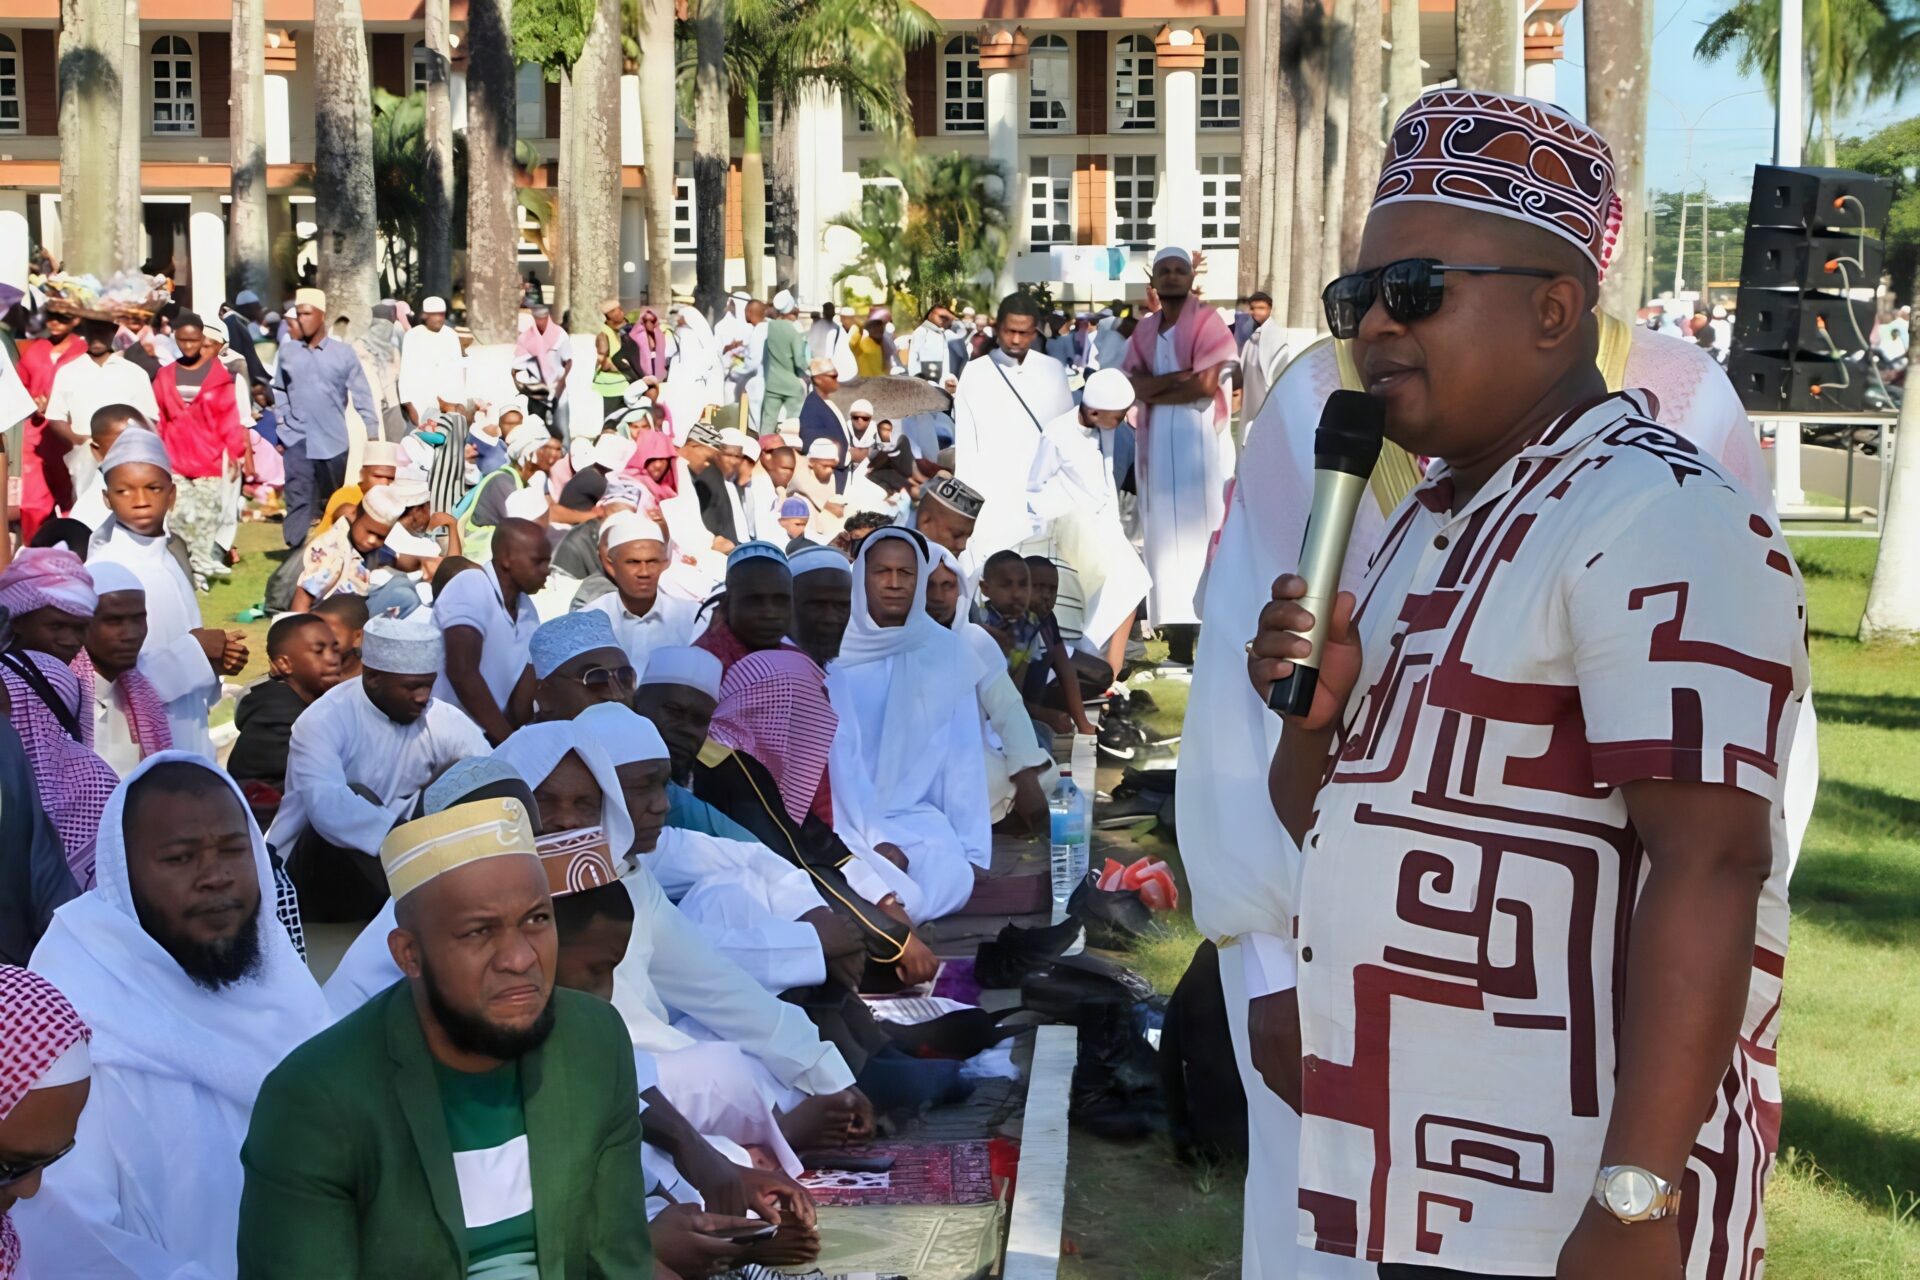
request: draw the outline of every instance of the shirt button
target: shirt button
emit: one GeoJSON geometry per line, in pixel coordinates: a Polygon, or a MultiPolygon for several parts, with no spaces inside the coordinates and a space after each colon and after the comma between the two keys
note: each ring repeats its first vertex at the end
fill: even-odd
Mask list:
{"type": "Polygon", "coordinates": [[[1302,962],[1312,962],[1313,955],[1311,946],[1306,946],[1301,949],[1300,958],[1302,962]]]}
{"type": "Polygon", "coordinates": [[[1310,1071],[1316,1071],[1320,1062],[1316,1055],[1309,1054],[1302,1057],[1302,1064],[1305,1070],[1310,1071]]]}
{"type": "Polygon", "coordinates": [[[1449,538],[1444,534],[1440,534],[1435,537],[1433,541],[1433,546],[1437,549],[1446,549],[1449,545],[1449,538]]]}

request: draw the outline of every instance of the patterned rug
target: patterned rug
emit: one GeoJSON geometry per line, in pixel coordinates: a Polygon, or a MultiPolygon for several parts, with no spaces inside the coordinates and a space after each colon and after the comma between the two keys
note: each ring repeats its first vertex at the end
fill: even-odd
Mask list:
{"type": "Polygon", "coordinates": [[[893,1205],[852,1207],[823,1205],[818,1216],[823,1254],[812,1267],[792,1268],[788,1274],[804,1277],[816,1274],[858,1276],[905,1277],[909,1280],[969,1280],[987,1274],[998,1258],[1002,1228],[1002,1208],[997,1202],[984,1204],[933,1206],[893,1205]]]}
{"type": "Polygon", "coordinates": [[[841,1170],[805,1170],[800,1179],[820,1204],[846,1206],[902,1205],[967,1205],[988,1203],[994,1199],[988,1142],[979,1140],[941,1143],[885,1144],[848,1149],[846,1154],[862,1156],[888,1156],[894,1160],[891,1169],[881,1172],[857,1172],[841,1170]]]}

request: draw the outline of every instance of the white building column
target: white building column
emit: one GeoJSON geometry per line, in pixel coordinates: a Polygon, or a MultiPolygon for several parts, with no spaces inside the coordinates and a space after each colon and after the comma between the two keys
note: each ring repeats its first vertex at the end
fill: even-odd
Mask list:
{"type": "Polygon", "coordinates": [[[1009,218],[1008,254],[1000,266],[995,293],[1003,296],[1015,290],[1015,259],[1025,238],[1019,228],[1023,194],[1028,180],[1020,156],[1019,141],[1025,73],[1030,42],[1022,29],[984,27],[979,34],[980,64],[985,80],[986,119],[990,159],[1002,170],[1006,184],[1003,199],[1009,218]]]}
{"type": "Polygon", "coordinates": [[[194,310],[208,319],[217,316],[220,304],[226,299],[226,225],[220,195],[216,193],[196,193],[190,196],[188,231],[189,264],[191,279],[191,299],[194,310]]]}
{"type": "Polygon", "coordinates": [[[270,165],[291,163],[290,128],[290,88],[288,75],[269,73],[265,79],[266,129],[266,161],[270,165]]]}
{"type": "Polygon", "coordinates": [[[1535,8],[1527,18],[1522,35],[1522,51],[1521,92],[1524,96],[1547,102],[1557,102],[1557,65],[1564,56],[1564,26],[1569,12],[1551,11],[1544,5],[1535,8]]]}
{"type": "Polygon", "coordinates": [[[28,220],[28,193],[17,190],[0,190],[0,281],[24,283],[27,277],[31,242],[28,220]]]}
{"type": "Polygon", "coordinates": [[[793,196],[797,252],[794,282],[778,281],[780,288],[790,285],[804,309],[814,310],[831,298],[833,273],[850,253],[851,234],[826,226],[832,217],[850,210],[855,203],[844,166],[844,108],[839,92],[811,89],[804,92],[793,108],[797,114],[793,196]]]}
{"type": "Polygon", "coordinates": [[[646,260],[645,225],[645,201],[642,194],[630,192],[623,189],[620,207],[620,260],[618,264],[618,293],[624,304],[636,302],[643,296],[644,265],[646,260]]]}
{"type": "Polygon", "coordinates": [[[63,238],[61,200],[57,191],[39,194],[40,209],[41,245],[56,263],[63,261],[63,238]]]}
{"type": "Polygon", "coordinates": [[[1205,58],[1204,34],[1197,28],[1178,28],[1168,25],[1155,34],[1156,63],[1161,76],[1162,127],[1164,142],[1164,168],[1155,211],[1159,244],[1177,244],[1191,251],[1198,247],[1200,236],[1199,172],[1197,150],[1198,108],[1198,77],[1205,58]]]}

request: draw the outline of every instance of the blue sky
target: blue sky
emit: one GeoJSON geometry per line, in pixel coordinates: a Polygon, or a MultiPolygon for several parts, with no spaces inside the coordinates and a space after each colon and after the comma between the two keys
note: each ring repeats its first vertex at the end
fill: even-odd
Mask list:
{"type": "MultiPolygon", "coordinates": [[[[1692,50],[1706,24],[1725,8],[1726,0],[1655,0],[1653,79],[1648,131],[1648,179],[1651,189],[1699,188],[1703,180],[1716,198],[1743,198],[1750,190],[1753,165],[1772,160],[1773,110],[1760,77],[1739,75],[1730,56],[1712,63],[1696,60],[1692,50]]],[[[1584,116],[1584,43],[1578,10],[1568,22],[1565,62],[1560,66],[1557,98],[1573,113],[1584,116]]],[[[1920,109],[1908,94],[1905,101],[1872,105],[1858,114],[1853,132],[1864,132],[1920,109]]]]}

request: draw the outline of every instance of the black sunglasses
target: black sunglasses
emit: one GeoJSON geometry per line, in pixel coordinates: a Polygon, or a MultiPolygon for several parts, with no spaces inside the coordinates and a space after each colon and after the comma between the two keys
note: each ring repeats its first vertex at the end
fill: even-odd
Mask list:
{"type": "Polygon", "coordinates": [[[49,1166],[71,1152],[75,1145],[75,1140],[70,1140],[62,1149],[47,1155],[38,1156],[16,1163],[0,1162],[0,1187],[10,1186],[49,1166]]]}
{"type": "Polygon", "coordinates": [[[1361,321],[1379,297],[1391,317],[1403,325],[1435,315],[1444,302],[1446,274],[1525,276],[1551,280],[1562,273],[1542,268],[1446,264],[1433,259],[1411,258],[1391,262],[1376,269],[1337,277],[1323,289],[1322,300],[1330,330],[1335,338],[1350,340],[1356,337],[1361,321]]]}

